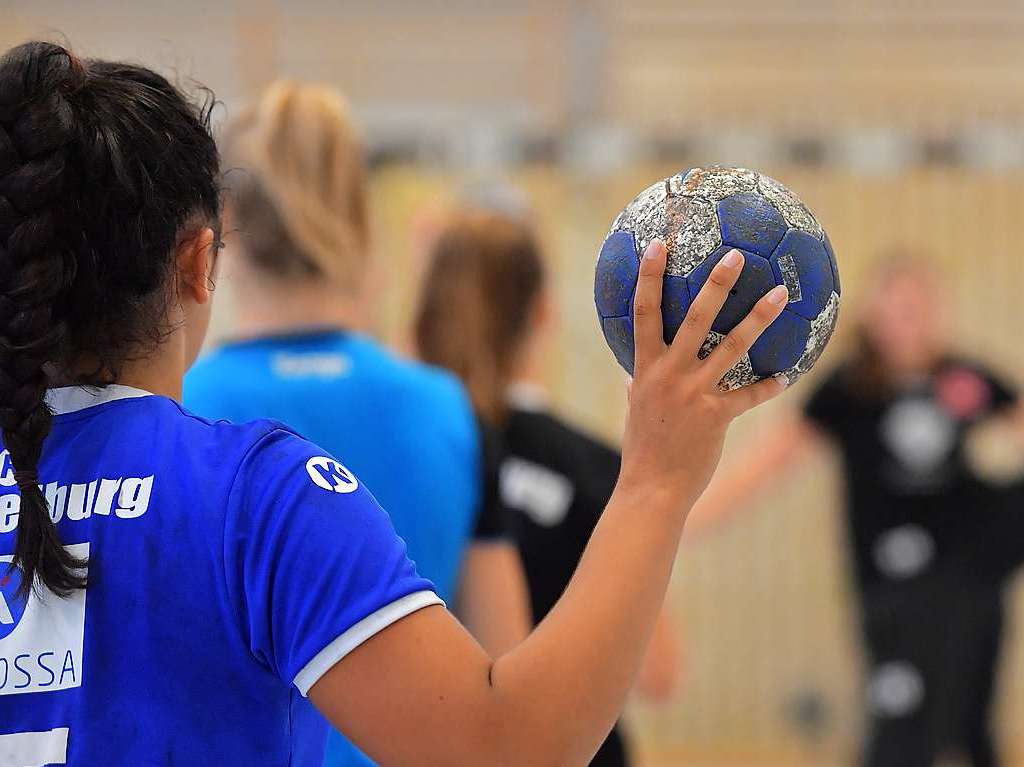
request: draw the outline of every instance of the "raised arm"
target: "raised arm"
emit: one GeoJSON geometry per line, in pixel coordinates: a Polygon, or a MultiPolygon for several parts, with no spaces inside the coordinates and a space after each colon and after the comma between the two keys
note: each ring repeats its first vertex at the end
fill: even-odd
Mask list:
{"type": "Polygon", "coordinates": [[[742,256],[735,251],[720,262],[692,306],[671,348],[663,344],[660,305],[666,250],[654,242],[642,260],[635,301],[635,373],[618,485],[565,594],[547,617],[523,643],[494,661],[447,612],[437,606],[422,609],[381,631],[335,665],[309,691],[313,701],[329,719],[383,765],[585,765],[609,732],[632,685],[660,611],[686,516],[716,468],[727,427],[734,417],[782,391],[782,384],[772,379],[729,393],[720,393],[715,385],[781,311],[786,301],[785,288],[773,288],[705,361],[696,354],[742,268],[742,256]]]}
{"type": "Polygon", "coordinates": [[[688,522],[686,540],[693,540],[725,523],[750,505],[751,500],[770,488],[803,462],[807,457],[823,444],[823,437],[810,420],[799,413],[790,413],[769,427],[765,432],[749,440],[737,454],[729,456],[725,467],[716,476],[695,506],[688,522]]]}

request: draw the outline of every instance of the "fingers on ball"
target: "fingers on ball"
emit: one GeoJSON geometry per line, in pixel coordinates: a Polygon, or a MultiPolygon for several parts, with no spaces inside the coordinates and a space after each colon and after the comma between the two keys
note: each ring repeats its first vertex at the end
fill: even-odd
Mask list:
{"type": "Polygon", "coordinates": [[[743,268],[744,258],[739,250],[730,250],[716,265],[690,307],[674,344],[687,359],[692,359],[705,340],[715,319],[729,297],[729,293],[738,280],[743,268]]]}
{"type": "Polygon", "coordinates": [[[726,393],[724,397],[733,415],[739,415],[758,406],[782,393],[789,384],[784,376],[779,375],[774,377],[762,380],[754,384],[742,387],[736,390],[726,393]]]}
{"type": "Polygon", "coordinates": [[[662,303],[662,289],[665,266],[665,245],[659,240],[653,240],[646,249],[641,263],[634,300],[635,367],[642,367],[664,349],[661,307],[662,303]]]}
{"type": "Polygon", "coordinates": [[[738,249],[728,251],[711,272],[707,281],[720,287],[725,287],[729,289],[733,286],[741,273],[744,262],[744,256],[738,249]]]}
{"type": "Polygon", "coordinates": [[[776,286],[763,296],[740,323],[730,331],[709,357],[705,364],[715,383],[747,353],[760,336],[782,312],[788,300],[788,292],[786,286],[776,286]]]}

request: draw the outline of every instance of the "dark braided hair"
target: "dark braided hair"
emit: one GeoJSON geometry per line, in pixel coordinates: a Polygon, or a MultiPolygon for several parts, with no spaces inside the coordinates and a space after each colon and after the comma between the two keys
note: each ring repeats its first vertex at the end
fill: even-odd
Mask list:
{"type": "Polygon", "coordinates": [[[9,50],[0,60],[0,427],[21,497],[13,565],[22,569],[21,592],[25,597],[37,583],[62,597],[83,586],[82,565],[63,548],[36,474],[53,415],[45,400],[47,387],[56,383],[100,386],[115,382],[124,364],[151,351],[169,333],[167,307],[174,294],[175,248],[183,238],[209,226],[220,232],[219,158],[209,127],[210,98],[203,107],[194,106],[164,77],[137,65],[80,59],[59,45],[33,41],[9,50]]]}

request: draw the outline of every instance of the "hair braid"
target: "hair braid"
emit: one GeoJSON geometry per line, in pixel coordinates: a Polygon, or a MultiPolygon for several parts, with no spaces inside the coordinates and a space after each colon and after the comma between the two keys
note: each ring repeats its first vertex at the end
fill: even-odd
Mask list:
{"type": "Polygon", "coordinates": [[[65,94],[81,86],[86,76],[81,63],[60,47],[36,44],[35,55],[20,58],[23,66],[0,66],[0,427],[21,496],[14,563],[22,569],[21,593],[26,596],[37,582],[56,594],[65,595],[85,584],[79,570],[83,564],[62,547],[37,476],[43,444],[51,428],[53,414],[46,403],[47,367],[60,359],[68,327],[59,306],[75,274],[74,248],[67,241],[83,228],[74,222],[78,193],[70,148],[76,142],[74,111],[65,94]]]}
{"type": "Polygon", "coordinates": [[[38,586],[63,595],[84,584],[79,562],[62,547],[36,474],[54,416],[46,404],[46,388],[51,383],[103,386],[119,380],[127,364],[147,357],[170,333],[168,306],[174,299],[175,252],[180,239],[204,228],[220,229],[219,156],[208,125],[212,99],[197,107],[160,74],[134,64],[79,59],[60,46],[34,41],[14,48],[0,58],[0,428],[21,495],[13,566],[21,567],[23,595],[38,586]]]}

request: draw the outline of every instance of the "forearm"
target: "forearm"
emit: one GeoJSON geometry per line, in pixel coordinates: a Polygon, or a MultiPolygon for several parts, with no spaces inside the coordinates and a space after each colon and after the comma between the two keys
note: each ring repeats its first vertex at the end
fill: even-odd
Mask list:
{"type": "Polygon", "coordinates": [[[586,765],[615,722],[636,676],[664,599],[684,519],[679,500],[648,492],[641,493],[619,486],[592,537],[571,584],[555,608],[527,640],[495,663],[491,675],[495,705],[501,707],[507,736],[531,753],[519,755],[525,764],[586,765]]]}

